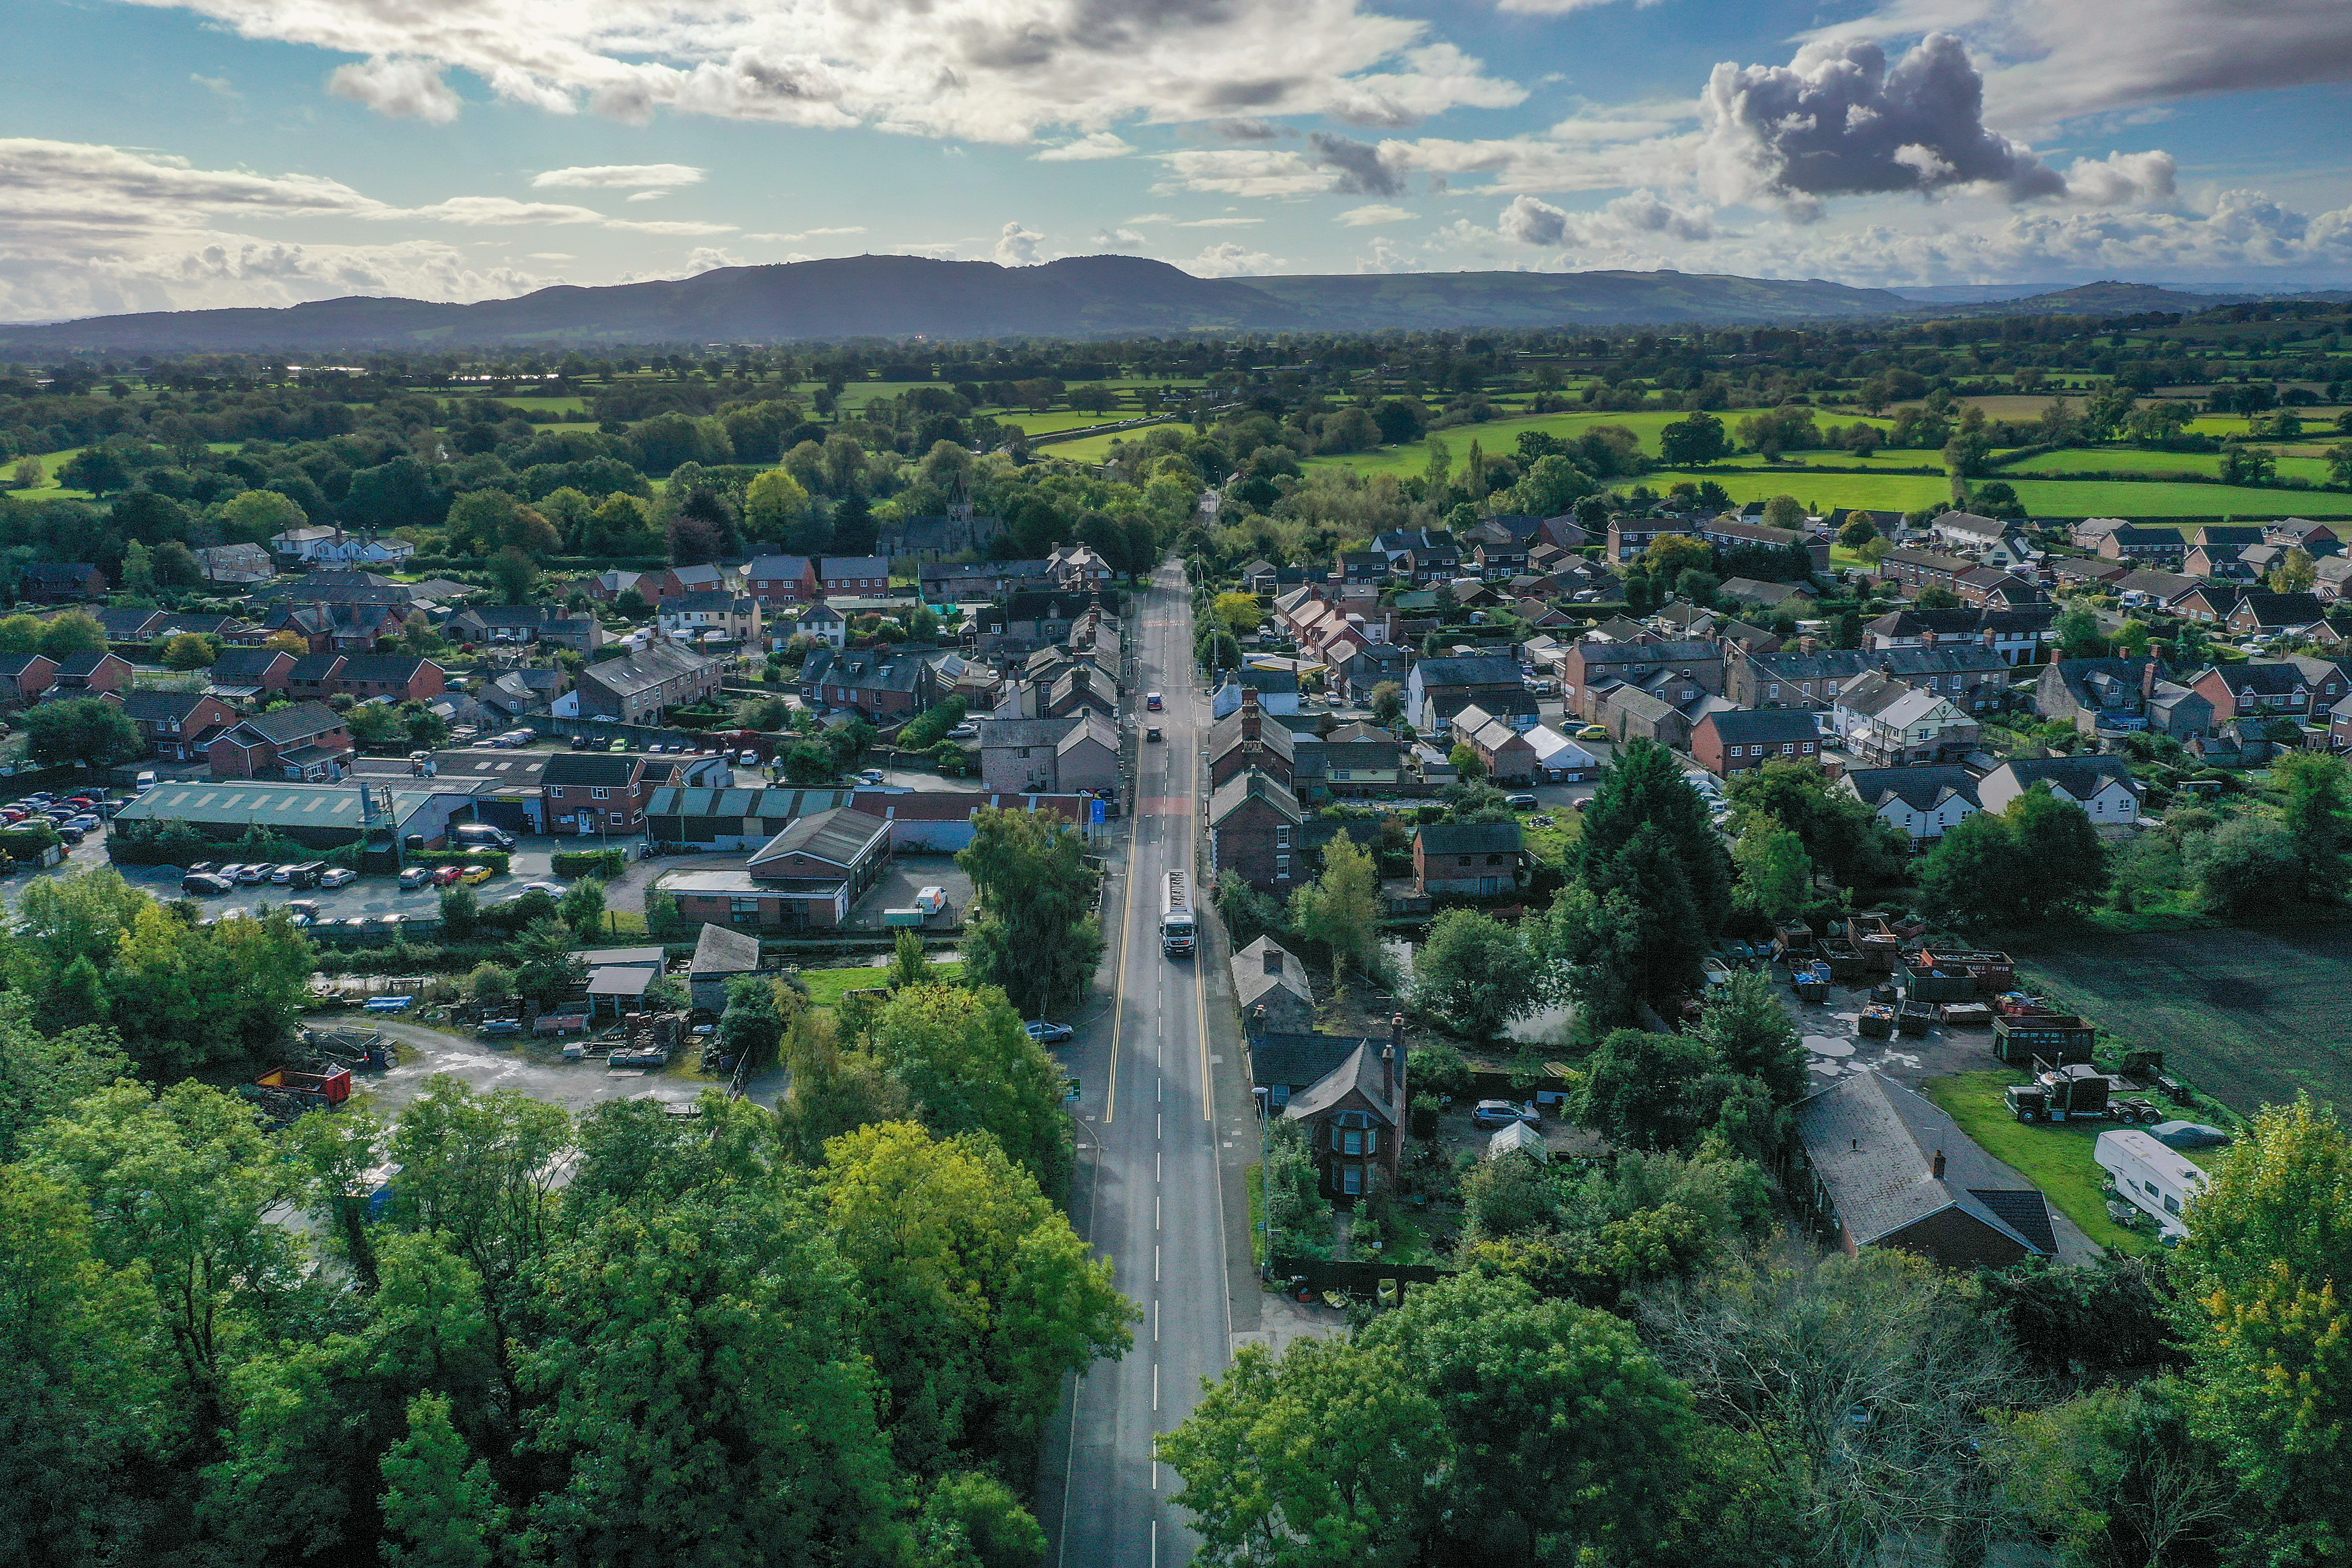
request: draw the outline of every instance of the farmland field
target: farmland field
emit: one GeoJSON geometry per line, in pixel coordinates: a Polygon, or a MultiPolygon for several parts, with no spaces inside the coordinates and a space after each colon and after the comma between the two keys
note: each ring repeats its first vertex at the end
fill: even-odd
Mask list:
{"type": "Polygon", "coordinates": [[[2352,925],[2323,923],[2187,932],[2082,936],[2021,962],[2033,985],[2062,1005],[2092,1018],[2123,1042],[2164,1050],[2169,1066],[2234,1110],[2249,1114],[2264,1103],[2291,1100],[2300,1089],[2352,1114],[2352,1027],[2347,1027],[2343,997],[2352,976],[2352,925]]]}
{"type": "MultiPolygon", "coordinates": [[[[2222,458],[2220,454],[2096,448],[2067,448],[2037,455],[1998,470],[2004,476],[2022,476],[2041,473],[2100,472],[2126,475],[2218,474],[2222,458]]],[[[2276,469],[2281,478],[2296,478],[2317,483],[2327,480],[2329,466],[2320,456],[2280,457],[2276,469]]]]}

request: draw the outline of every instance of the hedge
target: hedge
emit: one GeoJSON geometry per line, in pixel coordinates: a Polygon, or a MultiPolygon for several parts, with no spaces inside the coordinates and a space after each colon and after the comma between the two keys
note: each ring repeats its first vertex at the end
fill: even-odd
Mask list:
{"type": "Polygon", "coordinates": [[[510,869],[510,857],[507,852],[491,850],[441,851],[437,850],[409,850],[403,858],[411,866],[440,866],[445,865],[469,866],[479,865],[488,866],[496,873],[504,874],[510,869]]]}
{"type": "Polygon", "coordinates": [[[593,876],[609,881],[620,877],[625,871],[626,855],[621,850],[606,850],[559,852],[552,857],[551,867],[554,875],[565,877],[593,876]]]}

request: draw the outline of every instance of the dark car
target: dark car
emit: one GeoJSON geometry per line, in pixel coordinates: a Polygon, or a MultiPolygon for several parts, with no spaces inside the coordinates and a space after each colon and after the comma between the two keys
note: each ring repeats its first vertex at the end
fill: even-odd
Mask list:
{"type": "Polygon", "coordinates": [[[1541,1127],[1541,1116],[1530,1106],[1523,1106],[1498,1100],[1478,1101],[1472,1113],[1473,1124],[1483,1129],[1496,1129],[1521,1121],[1534,1127],[1541,1127]]]}
{"type": "Polygon", "coordinates": [[[1517,793],[1506,795],[1507,805],[1515,810],[1533,811],[1539,805],[1538,796],[1528,793],[1517,793]]]}
{"type": "Polygon", "coordinates": [[[235,884],[223,877],[208,873],[192,873],[183,878],[182,888],[184,893],[195,896],[222,896],[231,891],[235,884]]]}

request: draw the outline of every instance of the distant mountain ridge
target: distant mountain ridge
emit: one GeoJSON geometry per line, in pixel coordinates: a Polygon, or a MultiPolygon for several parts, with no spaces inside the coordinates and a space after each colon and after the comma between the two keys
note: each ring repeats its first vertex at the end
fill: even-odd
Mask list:
{"type": "Polygon", "coordinates": [[[1984,304],[1923,303],[1893,291],[1829,282],[1654,271],[1415,273],[1202,279],[1162,262],[1120,255],[1069,258],[1029,267],[869,255],[769,266],[720,268],[684,279],[592,287],[562,284],[512,299],[454,304],[404,299],[352,297],[281,307],[130,314],[0,329],[0,350],[162,353],[427,347],[460,343],[561,344],[772,342],[855,338],[1164,335],[1245,331],[1519,329],[1567,326],[1787,324],[1940,312],[2105,313],[2202,309],[2248,296],[2200,296],[2114,281],[1984,304]]]}

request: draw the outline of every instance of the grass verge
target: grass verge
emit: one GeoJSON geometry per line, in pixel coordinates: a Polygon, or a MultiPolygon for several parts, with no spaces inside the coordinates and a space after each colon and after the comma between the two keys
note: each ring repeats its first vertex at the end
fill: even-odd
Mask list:
{"type": "Polygon", "coordinates": [[[1254,1261],[1261,1270],[1266,1264],[1265,1228],[1264,1173],[1262,1165],[1254,1163],[1245,1170],[1245,1184],[1248,1197],[1250,1240],[1254,1261]]]}

